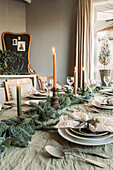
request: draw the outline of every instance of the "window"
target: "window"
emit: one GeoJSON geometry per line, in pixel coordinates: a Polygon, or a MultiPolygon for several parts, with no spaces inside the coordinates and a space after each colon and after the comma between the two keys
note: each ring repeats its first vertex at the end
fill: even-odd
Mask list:
{"type": "Polygon", "coordinates": [[[99,0],[98,3],[94,3],[94,37],[94,66],[95,64],[94,75],[95,79],[100,79],[99,70],[106,69],[112,70],[113,68],[113,1],[106,1],[99,3],[99,0]],[[106,63],[102,62],[102,58],[100,57],[105,54],[109,56],[108,59],[106,56],[106,63]],[[109,50],[110,54],[106,52],[109,50]],[[102,51],[103,50],[105,51],[102,51]]]}

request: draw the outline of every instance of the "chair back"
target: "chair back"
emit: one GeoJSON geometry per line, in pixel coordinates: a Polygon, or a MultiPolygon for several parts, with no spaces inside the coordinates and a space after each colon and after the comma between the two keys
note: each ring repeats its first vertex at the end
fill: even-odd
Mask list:
{"type": "Polygon", "coordinates": [[[21,96],[22,98],[27,96],[25,95],[33,90],[32,80],[29,78],[24,78],[22,79],[8,79],[8,80],[4,82],[5,92],[6,96],[6,100],[8,101],[16,99],[16,86],[19,85],[21,86],[21,96]]]}
{"type": "Polygon", "coordinates": [[[53,76],[37,76],[37,81],[39,89],[40,90],[45,90],[45,88],[44,83],[48,81],[48,79],[53,79],[53,76]]]}

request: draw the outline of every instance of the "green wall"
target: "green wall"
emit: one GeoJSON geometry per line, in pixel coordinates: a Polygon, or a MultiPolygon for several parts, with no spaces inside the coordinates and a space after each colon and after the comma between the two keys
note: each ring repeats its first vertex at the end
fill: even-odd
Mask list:
{"type": "MultiPolygon", "coordinates": [[[[26,3],[22,2],[23,1],[11,0],[0,0],[0,35],[4,32],[6,31],[11,32],[26,32],[26,3]]],[[[0,49],[2,49],[2,45],[1,40],[0,38],[0,49]]]]}
{"type": "Polygon", "coordinates": [[[32,37],[31,49],[31,53],[30,58],[32,68],[35,69],[38,75],[52,75],[52,48],[54,45],[56,49],[57,61],[57,80],[62,82],[65,83],[67,75],[72,75],[73,77],[74,62],[74,58],[75,36],[75,28],[76,18],[75,20],[76,12],[76,1],[78,0],[32,0],[32,4],[27,4],[26,15],[26,31],[30,33],[32,37]]]}

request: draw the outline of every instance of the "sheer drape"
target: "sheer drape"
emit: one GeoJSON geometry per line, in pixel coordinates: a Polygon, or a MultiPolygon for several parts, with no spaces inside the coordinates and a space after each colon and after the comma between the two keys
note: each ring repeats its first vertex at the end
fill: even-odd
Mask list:
{"type": "Polygon", "coordinates": [[[78,71],[77,75],[78,79],[78,84],[79,88],[81,86],[82,76],[82,67],[84,67],[85,73],[85,78],[86,80],[91,79],[91,65],[92,59],[91,61],[92,53],[92,8],[92,0],[78,0],[77,7],[77,17],[76,34],[76,47],[75,52],[76,50],[75,61],[75,66],[76,66],[78,71]]]}

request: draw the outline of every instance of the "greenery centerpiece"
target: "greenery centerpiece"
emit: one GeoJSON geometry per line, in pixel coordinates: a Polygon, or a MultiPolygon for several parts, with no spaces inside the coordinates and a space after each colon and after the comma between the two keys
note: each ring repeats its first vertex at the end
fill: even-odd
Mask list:
{"type": "Polygon", "coordinates": [[[57,124],[61,115],[68,115],[71,117],[70,118],[74,119],[69,112],[68,107],[75,104],[81,103],[88,102],[91,97],[91,93],[87,90],[84,94],[84,95],[80,92],[81,93],[77,96],[74,95],[73,91],[67,88],[65,88],[65,94],[58,94],[60,106],[61,106],[57,111],[55,108],[51,107],[51,98],[49,95],[46,102],[41,102],[40,100],[39,104],[38,104],[31,102],[30,101],[31,108],[28,110],[24,111],[23,115],[15,118],[11,118],[3,120],[0,121],[0,153],[2,153],[6,147],[10,147],[10,145],[12,145],[22,147],[27,147],[29,142],[31,139],[36,130],[46,130],[55,129],[54,126],[55,125],[57,124]]]}
{"type": "Polygon", "coordinates": [[[18,62],[22,63],[21,62],[24,58],[21,56],[23,55],[9,50],[0,50],[0,74],[5,75],[15,75],[19,73],[20,68],[17,64],[17,62],[18,62]]]}
{"type": "Polygon", "coordinates": [[[104,76],[109,76],[111,74],[111,70],[105,69],[105,66],[109,64],[110,62],[110,58],[111,60],[110,55],[109,40],[106,38],[105,37],[102,41],[102,44],[101,49],[99,54],[99,58],[98,58],[100,63],[104,66],[104,69],[100,70],[100,76],[102,85],[106,86],[105,85],[105,83],[103,79],[104,79],[104,76]]]}

